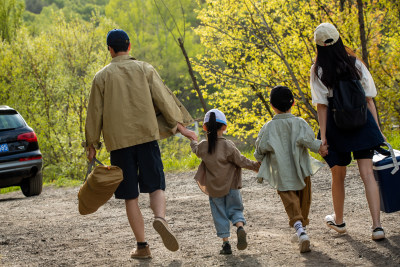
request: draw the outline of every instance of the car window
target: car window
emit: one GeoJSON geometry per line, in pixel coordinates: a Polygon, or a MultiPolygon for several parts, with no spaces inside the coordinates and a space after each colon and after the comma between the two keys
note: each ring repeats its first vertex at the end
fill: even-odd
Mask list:
{"type": "Polygon", "coordinates": [[[0,130],[11,129],[18,128],[24,126],[25,126],[24,120],[22,118],[19,114],[0,114],[0,130]]]}

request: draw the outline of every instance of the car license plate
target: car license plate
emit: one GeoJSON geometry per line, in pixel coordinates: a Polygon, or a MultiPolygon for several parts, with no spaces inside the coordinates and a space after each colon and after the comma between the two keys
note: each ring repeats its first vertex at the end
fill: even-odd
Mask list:
{"type": "Polygon", "coordinates": [[[0,144],[0,153],[4,152],[8,152],[9,150],[7,143],[3,144],[0,144]]]}

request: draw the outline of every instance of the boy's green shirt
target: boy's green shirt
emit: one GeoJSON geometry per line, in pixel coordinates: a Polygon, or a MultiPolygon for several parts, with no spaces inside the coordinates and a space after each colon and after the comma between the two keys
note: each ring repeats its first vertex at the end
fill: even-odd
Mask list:
{"type": "Polygon", "coordinates": [[[275,115],[272,120],[265,124],[260,131],[257,138],[254,156],[261,164],[257,177],[262,178],[268,181],[270,185],[280,191],[295,191],[303,189],[305,185],[304,178],[313,174],[318,170],[322,163],[318,164],[313,168],[312,164],[314,165],[316,160],[311,158],[307,150],[309,149],[314,152],[318,152],[321,144],[320,140],[315,139],[315,134],[311,128],[304,119],[295,116],[289,113],[275,115]]]}

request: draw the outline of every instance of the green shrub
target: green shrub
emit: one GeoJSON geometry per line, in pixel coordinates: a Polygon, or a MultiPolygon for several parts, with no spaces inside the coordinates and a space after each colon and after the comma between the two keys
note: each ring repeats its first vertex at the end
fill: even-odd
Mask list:
{"type": "Polygon", "coordinates": [[[20,189],[20,187],[18,186],[11,186],[13,187],[1,188],[0,190],[0,194],[4,194],[16,191],[19,191],[20,189]]]}
{"type": "Polygon", "coordinates": [[[192,170],[197,168],[201,161],[196,155],[191,152],[190,143],[189,139],[173,136],[172,137],[159,141],[159,144],[165,172],[172,171],[179,171],[192,170]]]}
{"type": "Polygon", "coordinates": [[[400,148],[400,132],[398,131],[392,131],[388,134],[386,134],[387,141],[388,141],[391,146],[395,149],[399,150],[400,148]]]}

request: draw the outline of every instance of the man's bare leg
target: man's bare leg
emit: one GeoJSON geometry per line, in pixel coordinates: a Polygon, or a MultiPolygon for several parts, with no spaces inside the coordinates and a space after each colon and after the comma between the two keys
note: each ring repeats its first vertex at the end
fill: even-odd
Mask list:
{"type": "Polygon", "coordinates": [[[127,215],[129,223],[133,232],[137,242],[145,242],[144,222],[142,214],[138,204],[138,198],[134,199],[129,199],[125,200],[126,210],[127,215]]]}

